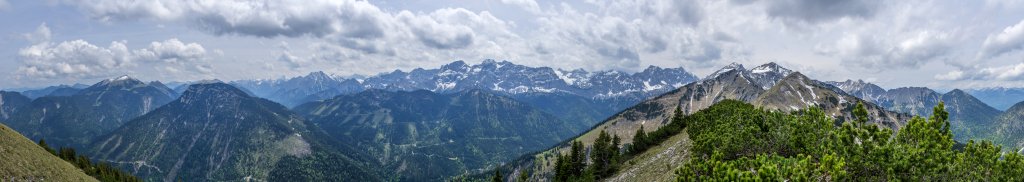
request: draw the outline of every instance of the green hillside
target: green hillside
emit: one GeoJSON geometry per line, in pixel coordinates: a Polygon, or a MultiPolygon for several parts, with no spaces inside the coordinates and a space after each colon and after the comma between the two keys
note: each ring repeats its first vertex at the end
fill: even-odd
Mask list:
{"type": "Polygon", "coordinates": [[[12,129],[4,125],[0,124],[0,181],[96,181],[96,179],[89,176],[84,173],[80,169],[48,152],[41,147],[12,129]]]}

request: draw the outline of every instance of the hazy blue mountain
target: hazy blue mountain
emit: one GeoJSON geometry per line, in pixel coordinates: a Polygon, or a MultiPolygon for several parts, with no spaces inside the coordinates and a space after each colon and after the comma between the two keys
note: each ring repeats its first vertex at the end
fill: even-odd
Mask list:
{"type": "Polygon", "coordinates": [[[45,139],[55,146],[72,146],[79,148],[95,137],[106,133],[119,127],[127,121],[143,114],[171,101],[176,94],[158,82],[147,83],[125,76],[104,80],[69,96],[47,96],[35,99],[25,108],[15,113],[5,122],[10,126],[33,140],[45,139]]]}
{"type": "Polygon", "coordinates": [[[849,93],[875,103],[889,110],[926,117],[931,116],[934,107],[940,102],[944,102],[957,141],[965,141],[969,139],[986,136],[991,130],[996,118],[1003,112],[988,105],[965,91],[957,89],[941,94],[931,89],[923,87],[905,87],[887,90],[883,90],[876,85],[861,81],[853,82],[849,80],[844,82],[828,82],[849,93]]]}
{"type": "Polygon", "coordinates": [[[525,153],[546,148],[590,127],[579,122],[568,122],[517,100],[482,90],[473,90],[441,94],[423,90],[413,91],[389,91],[373,89],[355,94],[339,96],[331,99],[306,104],[296,107],[296,111],[304,115],[336,139],[354,144],[356,148],[369,152],[377,162],[384,166],[384,171],[392,171],[403,180],[421,181],[426,180],[440,180],[459,174],[478,172],[492,168],[525,153]]]}
{"type": "Polygon", "coordinates": [[[89,85],[79,84],[72,85],[62,85],[52,86],[40,89],[28,90],[22,91],[21,93],[26,96],[33,99],[45,96],[69,96],[75,94],[82,89],[89,87],[89,85]]]}
{"type": "Polygon", "coordinates": [[[283,106],[265,99],[254,97],[230,85],[222,83],[204,83],[190,86],[181,97],[147,114],[137,118],[92,143],[90,151],[95,159],[114,163],[150,181],[250,181],[380,181],[379,175],[357,160],[365,160],[358,149],[341,147],[346,145],[335,143],[315,125],[293,113],[283,106]]]}
{"type": "Polygon", "coordinates": [[[31,99],[17,92],[0,91],[0,122],[7,120],[17,112],[23,109],[31,103],[31,99]]]}
{"type": "Polygon", "coordinates": [[[340,79],[330,76],[323,72],[313,72],[305,76],[298,77],[282,80],[243,80],[232,82],[233,85],[247,89],[256,96],[265,98],[282,104],[288,107],[293,107],[308,102],[326,99],[342,94],[355,93],[364,90],[363,86],[357,81],[353,79],[340,79]]]}
{"type": "Polygon", "coordinates": [[[1024,101],[1024,88],[1009,88],[998,87],[994,88],[970,89],[964,90],[969,94],[974,96],[978,99],[995,108],[1001,110],[1006,110],[1015,104],[1019,102],[1024,101]]]}

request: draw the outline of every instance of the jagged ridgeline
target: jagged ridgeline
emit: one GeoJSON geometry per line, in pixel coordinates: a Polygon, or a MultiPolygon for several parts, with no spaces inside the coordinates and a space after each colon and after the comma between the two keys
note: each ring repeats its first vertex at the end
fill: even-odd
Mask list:
{"type": "Polygon", "coordinates": [[[131,121],[109,134],[96,139],[89,151],[95,159],[117,164],[148,181],[224,181],[228,180],[285,181],[380,181],[380,175],[364,164],[356,161],[363,160],[360,151],[330,141],[317,127],[280,105],[267,100],[250,96],[235,87],[221,83],[205,83],[190,86],[179,99],[131,121]]]}

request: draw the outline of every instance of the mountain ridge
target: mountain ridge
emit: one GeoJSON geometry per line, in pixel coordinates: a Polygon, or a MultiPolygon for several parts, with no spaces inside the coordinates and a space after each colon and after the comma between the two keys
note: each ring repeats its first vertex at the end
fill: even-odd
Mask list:
{"type": "MultiPolygon", "coordinates": [[[[96,159],[115,163],[148,180],[172,181],[182,179],[226,180],[280,180],[289,176],[308,177],[312,180],[380,180],[376,173],[369,170],[351,156],[342,155],[328,145],[329,141],[320,141],[319,129],[281,105],[262,98],[251,97],[243,91],[225,83],[204,83],[191,85],[181,97],[147,114],[134,119],[116,130],[95,140],[89,150],[96,159]],[[334,174],[309,174],[311,165],[324,165],[333,164],[334,174]]],[[[345,152],[358,153],[357,149],[345,152]]]]}

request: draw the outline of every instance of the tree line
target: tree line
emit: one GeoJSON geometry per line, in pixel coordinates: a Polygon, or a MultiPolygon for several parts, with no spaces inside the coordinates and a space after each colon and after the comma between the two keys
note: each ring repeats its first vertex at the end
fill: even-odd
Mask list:
{"type": "Polygon", "coordinates": [[[1016,153],[1001,153],[1000,147],[988,141],[968,141],[963,148],[954,148],[955,143],[943,102],[933,108],[933,114],[930,118],[914,117],[897,131],[870,123],[868,112],[860,102],[852,111],[854,118],[837,126],[831,118],[819,108],[811,108],[789,113],[783,113],[763,110],[739,101],[727,101],[687,117],[687,123],[691,125],[686,129],[694,143],[689,161],[676,170],[677,181],[759,181],[763,180],[780,181],[1003,181],[1024,181],[1024,157],[1016,153]]]}
{"type": "Polygon", "coordinates": [[[100,181],[107,182],[141,182],[141,180],[127,172],[124,171],[106,162],[95,162],[89,159],[87,156],[78,154],[72,147],[61,147],[57,150],[55,150],[48,145],[42,138],[37,144],[50,153],[66,161],[83,170],[84,173],[95,178],[100,181]]]}

